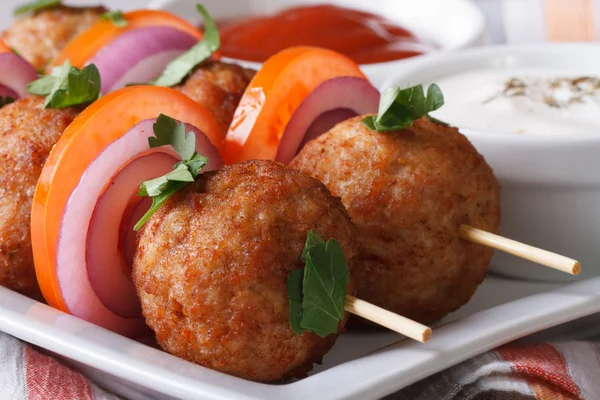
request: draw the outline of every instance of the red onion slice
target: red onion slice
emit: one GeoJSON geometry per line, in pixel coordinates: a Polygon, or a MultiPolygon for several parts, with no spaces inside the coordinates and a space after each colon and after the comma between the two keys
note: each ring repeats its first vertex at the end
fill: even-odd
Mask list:
{"type": "Polygon", "coordinates": [[[163,26],[155,26],[131,30],[122,34],[101,49],[89,62],[95,64],[101,75],[101,92],[105,94],[123,87],[130,83],[143,82],[148,82],[154,79],[162,73],[168,63],[197,43],[197,39],[186,33],[171,27],[163,26]]]}
{"type": "Polygon", "coordinates": [[[19,94],[17,92],[10,88],[6,86],[0,84],[0,98],[11,98],[15,100],[20,98],[19,94]]]}
{"type": "MultiPolygon", "coordinates": [[[[106,307],[121,317],[129,318],[139,316],[141,313],[134,286],[130,278],[130,266],[127,262],[127,255],[122,253],[123,247],[120,243],[120,239],[128,239],[129,235],[123,238],[121,234],[121,223],[131,198],[135,197],[141,182],[160,176],[171,169],[178,160],[173,155],[162,152],[154,152],[140,156],[130,162],[117,173],[98,200],[92,217],[87,240],[87,262],[89,279],[98,297],[106,307]],[[106,266],[114,266],[114,273],[106,274],[106,266]]],[[[124,228],[133,233],[133,227],[130,220],[124,228]]]]}
{"type": "Polygon", "coordinates": [[[325,81],[310,93],[303,101],[292,116],[287,125],[280,141],[276,161],[288,164],[300,150],[302,145],[326,132],[335,125],[353,116],[377,112],[379,104],[380,95],[377,89],[366,79],[355,77],[339,77],[325,81]]]}
{"type": "Polygon", "coordinates": [[[28,96],[27,85],[32,81],[37,79],[38,75],[34,67],[22,58],[11,52],[0,53],[0,84],[18,95],[14,99],[23,98],[28,96]]]}
{"type": "MultiPolygon", "coordinates": [[[[123,238],[121,227],[122,220],[127,220],[127,208],[137,191],[142,180],[157,177],[171,170],[178,157],[171,148],[165,147],[148,150],[148,137],[153,135],[152,125],[156,120],[148,120],[142,122],[106,147],[102,153],[90,164],[71,195],[63,216],[57,246],[57,274],[65,303],[73,315],[112,330],[126,334],[138,331],[143,324],[137,297],[129,275],[129,267],[126,262],[127,255],[120,251],[127,245],[118,242],[123,238]],[[72,268],[84,264],[86,268],[72,268]]],[[[196,150],[210,159],[206,170],[219,168],[222,164],[218,151],[206,136],[196,128],[186,125],[186,130],[196,133],[196,150]]],[[[130,214],[128,224],[136,223],[130,214]]],[[[145,211],[140,205],[134,213],[145,211]]]]}

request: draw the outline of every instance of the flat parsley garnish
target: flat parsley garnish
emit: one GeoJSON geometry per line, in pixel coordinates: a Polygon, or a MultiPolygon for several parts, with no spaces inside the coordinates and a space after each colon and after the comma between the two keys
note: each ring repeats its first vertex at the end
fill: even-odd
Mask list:
{"type": "Polygon", "coordinates": [[[102,20],[106,20],[110,21],[114,25],[118,27],[126,27],[128,24],[128,22],[124,15],[122,11],[118,10],[113,10],[115,11],[110,11],[103,14],[101,18],[102,20]]]}
{"type": "Polygon", "coordinates": [[[49,8],[61,5],[61,0],[38,0],[33,2],[25,4],[14,9],[13,13],[15,17],[21,15],[31,12],[37,12],[49,8]]]}
{"type": "Polygon", "coordinates": [[[90,64],[80,70],[72,66],[68,59],[63,66],[53,68],[52,73],[28,84],[28,89],[29,93],[46,97],[44,108],[49,108],[59,109],[78,105],[91,103],[98,99],[100,92],[100,75],[98,69],[94,64],[90,64]]]}
{"type": "Polygon", "coordinates": [[[300,259],[306,264],[304,268],[292,271],[287,277],[287,288],[290,310],[290,326],[295,333],[301,335],[303,331],[312,332],[323,338],[330,334],[338,332],[338,323],[345,318],[344,305],[349,276],[349,272],[342,248],[336,240],[330,238],[326,243],[316,232],[311,230],[307,234],[307,240],[300,259]]]}
{"type": "Polygon", "coordinates": [[[168,116],[160,114],[153,126],[155,137],[148,137],[150,149],[166,145],[171,145],[183,160],[174,165],[174,170],[160,177],[146,181],[141,184],[138,196],[147,196],[152,197],[152,204],[150,208],[135,226],[134,230],[139,230],[148,220],[165,202],[186,185],[194,181],[208,161],[206,157],[199,155],[196,151],[196,137],[194,132],[186,133],[185,124],[177,122],[168,116]]]}
{"type": "Polygon", "coordinates": [[[377,132],[389,132],[404,129],[412,126],[414,121],[424,116],[428,116],[431,120],[437,123],[446,124],[436,119],[429,117],[428,113],[439,109],[444,103],[443,95],[439,87],[435,84],[431,84],[427,90],[427,94],[425,95],[422,84],[404,89],[396,88],[389,88],[384,90],[382,94],[377,115],[364,118],[361,122],[370,129],[377,132]]]}
{"type": "Polygon", "coordinates": [[[220,35],[217,27],[213,20],[203,5],[197,3],[197,8],[203,17],[205,26],[203,39],[186,52],[169,63],[161,75],[149,84],[157,86],[171,87],[178,84],[198,65],[210,57],[220,46],[220,35]]]}

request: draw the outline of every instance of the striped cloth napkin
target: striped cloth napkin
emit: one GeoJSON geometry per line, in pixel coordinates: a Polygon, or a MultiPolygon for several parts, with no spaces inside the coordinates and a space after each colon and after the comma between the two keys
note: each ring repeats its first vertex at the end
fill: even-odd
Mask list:
{"type": "MultiPolygon", "coordinates": [[[[571,341],[572,342],[525,345],[508,345],[476,357],[435,375],[387,397],[386,400],[449,400],[453,399],[472,400],[573,400],[578,399],[593,400],[600,399],[600,342],[571,341]]],[[[117,397],[99,388],[85,377],[55,359],[4,333],[0,333],[0,400],[117,400],[117,397]]]]}
{"type": "Polygon", "coordinates": [[[117,400],[118,397],[108,393],[99,388],[79,373],[74,371],[55,359],[0,331],[0,400],[117,400]]]}
{"type": "Polygon", "coordinates": [[[530,345],[507,345],[471,359],[447,370],[432,376],[386,398],[388,400],[448,400],[452,399],[473,400],[573,400],[577,399],[592,400],[600,399],[600,342],[592,341],[576,341],[560,343],[546,343],[530,345]]]}

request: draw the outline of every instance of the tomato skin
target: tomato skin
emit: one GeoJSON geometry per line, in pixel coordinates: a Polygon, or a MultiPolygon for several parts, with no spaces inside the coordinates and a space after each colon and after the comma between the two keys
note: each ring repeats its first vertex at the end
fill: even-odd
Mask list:
{"type": "Polygon", "coordinates": [[[366,78],[356,63],[347,57],[333,51],[314,47],[293,47],[282,51],[269,59],[257,73],[246,90],[234,115],[233,121],[225,139],[223,153],[223,160],[227,164],[253,159],[275,159],[281,137],[290,119],[302,102],[314,89],[327,80],[343,76],[366,78]]]}
{"type": "Polygon", "coordinates": [[[1,39],[0,41],[0,53],[12,52],[13,50],[6,45],[1,39]]]}

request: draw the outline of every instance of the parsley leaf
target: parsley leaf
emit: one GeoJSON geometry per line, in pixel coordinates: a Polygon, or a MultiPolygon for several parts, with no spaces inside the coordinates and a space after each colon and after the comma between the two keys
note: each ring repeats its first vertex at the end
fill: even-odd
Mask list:
{"type": "Polygon", "coordinates": [[[28,86],[29,93],[46,97],[44,105],[45,109],[49,107],[59,109],[82,104],[88,104],[97,100],[100,94],[100,77],[99,72],[95,65],[91,64],[79,70],[71,65],[67,60],[64,65],[60,67],[55,67],[50,74],[30,83],[28,86]]]}
{"type": "Polygon", "coordinates": [[[173,147],[183,160],[191,159],[195,152],[195,134],[192,132],[186,135],[184,124],[179,124],[173,119],[167,116],[161,114],[157,119],[154,125],[154,132],[156,137],[152,137],[148,138],[150,148],[154,148],[166,145],[170,145],[173,147]]]}
{"type": "Polygon", "coordinates": [[[15,99],[12,97],[8,96],[6,97],[0,97],[0,108],[4,107],[4,106],[9,104],[15,102],[15,99]]]}
{"type": "Polygon", "coordinates": [[[19,16],[31,12],[35,12],[40,11],[44,9],[53,7],[61,4],[61,0],[38,0],[33,2],[25,4],[14,9],[13,16],[19,16]]]}
{"type": "Polygon", "coordinates": [[[139,230],[158,209],[177,192],[195,179],[208,161],[206,157],[199,155],[196,151],[196,135],[192,132],[186,134],[184,125],[165,115],[160,114],[153,126],[155,137],[148,137],[149,148],[154,148],[166,145],[172,146],[183,159],[174,166],[172,171],[160,177],[143,182],[137,196],[147,196],[152,197],[152,204],[150,208],[135,226],[134,230],[139,230]]]}
{"type": "Polygon", "coordinates": [[[339,323],[344,317],[344,304],[349,276],[349,270],[341,247],[336,240],[330,239],[325,243],[315,231],[308,231],[307,240],[301,258],[306,263],[303,269],[292,271],[287,277],[287,288],[290,310],[290,326],[295,333],[300,334],[304,331],[313,332],[323,338],[332,333],[337,333],[339,323]]]}
{"type": "Polygon", "coordinates": [[[220,46],[220,37],[218,28],[202,4],[197,4],[197,8],[203,17],[205,25],[204,36],[205,37],[184,54],[170,62],[160,76],[151,82],[152,85],[170,87],[177,85],[198,65],[210,57],[220,46]]]}
{"type": "Polygon", "coordinates": [[[110,11],[103,14],[101,18],[103,20],[108,20],[118,27],[125,27],[129,24],[125,17],[122,11],[118,10],[113,10],[115,11],[110,11]]]}
{"type": "MultiPolygon", "coordinates": [[[[422,84],[404,89],[396,88],[389,88],[383,91],[381,98],[377,115],[364,118],[361,122],[373,131],[382,132],[386,132],[404,129],[411,126],[414,121],[424,116],[428,116],[428,113],[439,109],[444,103],[443,95],[439,87],[435,84],[431,84],[427,90],[427,94],[425,95],[422,84]]],[[[435,122],[439,122],[430,117],[435,122]]]]}
{"type": "Polygon", "coordinates": [[[160,177],[150,180],[144,182],[137,195],[155,197],[161,194],[168,186],[169,182],[193,182],[195,179],[185,164],[179,164],[174,170],[160,177]]]}

